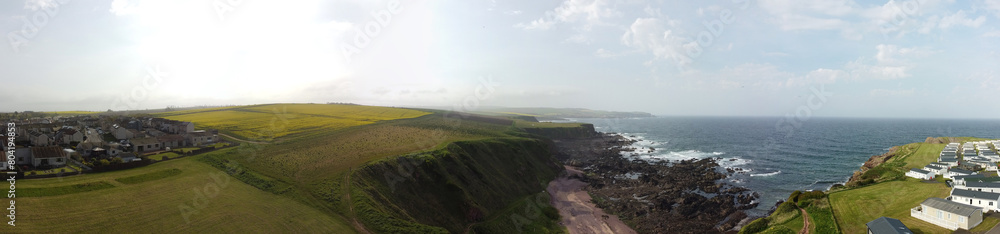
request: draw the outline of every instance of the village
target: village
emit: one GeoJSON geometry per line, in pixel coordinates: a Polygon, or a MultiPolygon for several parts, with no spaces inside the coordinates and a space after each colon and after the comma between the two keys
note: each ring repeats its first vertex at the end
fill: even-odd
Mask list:
{"type": "MultiPolygon", "coordinates": [[[[927,181],[933,180],[939,176],[945,178],[946,183],[951,189],[950,195],[944,198],[936,197],[928,197],[916,207],[910,208],[910,216],[923,221],[951,230],[970,230],[983,222],[984,216],[991,213],[1000,212],[1000,177],[986,175],[991,174],[995,175],[998,170],[997,165],[1000,160],[1000,156],[997,152],[1000,140],[947,144],[938,157],[937,162],[933,162],[921,168],[915,168],[906,172],[906,176],[927,181]]],[[[887,217],[881,217],[866,224],[870,233],[913,233],[900,220],[887,217]]]]}
{"type": "MultiPolygon", "coordinates": [[[[7,137],[2,140],[0,155],[6,159],[1,165],[6,169],[12,168],[29,178],[79,174],[89,171],[103,171],[130,168],[201,152],[231,145],[232,144],[219,138],[217,129],[195,130],[194,123],[151,117],[140,117],[101,115],[80,115],[69,117],[37,117],[19,120],[11,119],[15,126],[4,131],[14,130],[14,145],[12,148],[7,137]],[[13,168],[7,163],[14,162],[13,168]],[[14,152],[11,158],[8,152],[14,152]]],[[[2,132],[6,137],[9,132],[2,132]]]]}

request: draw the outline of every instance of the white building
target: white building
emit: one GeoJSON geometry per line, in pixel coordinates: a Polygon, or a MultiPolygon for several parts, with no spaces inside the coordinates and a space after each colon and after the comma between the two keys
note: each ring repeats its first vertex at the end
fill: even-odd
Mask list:
{"type": "Polygon", "coordinates": [[[947,170],[947,172],[943,174],[945,178],[949,178],[950,179],[956,176],[962,176],[978,174],[975,172],[956,168],[952,168],[947,170]]]}
{"type": "Polygon", "coordinates": [[[948,168],[946,167],[941,167],[931,164],[930,164],[926,166],[921,170],[932,172],[936,175],[941,175],[947,172],[948,168]]]}
{"type": "Polygon", "coordinates": [[[982,210],[977,207],[954,202],[939,198],[933,197],[925,200],[920,205],[911,209],[911,216],[938,226],[952,230],[956,230],[960,228],[968,230],[973,228],[981,223],[983,219],[983,215],[982,210]]]}
{"type": "Polygon", "coordinates": [[[906,173],[906,176],[923,180],[930,180],[934,179],[935,174],[934,172],[918,169],[912,169],[906,173]]]}
{"type": "Polygon", "coordinates": [[[998,204],[1000,204],[1000,193],[984,192],[953,188],[948,199],[954,202],[980,207],[984,212],[989,211],[998,211],[998,204]]]}

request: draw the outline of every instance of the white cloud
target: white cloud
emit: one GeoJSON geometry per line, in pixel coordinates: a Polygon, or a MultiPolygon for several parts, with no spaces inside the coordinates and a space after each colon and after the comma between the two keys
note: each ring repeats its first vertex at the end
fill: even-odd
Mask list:
{"type": "Polygon", "coordinates": [[[55,0],[26,0],[25,3],[24,9],[28,9],[33,11],[55,7],[56,7],[62,3],[68,2],[64,0],[58,2],[55,0]]]}
{"type": "Polygon", "coordinates": [[[983,37],[1000,37],[1000,31],[990,31],[992,32],[987,32],[982,34],[983,37]]]}
{"type": "Polygon", "coordinates": [[[524,12],[520,10],[511,10],[509,11],[505,11],[504,14],[509,15],[520,15],[524,12]]]}
{"type": "Polygon", "coordinates": [[[804,80],[810,82],[827,84],[837,82],[835,81],[842,79],[847,78],[851,75],[842,70],[830,69],[821,68],[809,72],[804,78],[804,80]]]}
{"type": "Polygon", "coordinates": [[[980,16],[975,19],[968,18],[967,14],[962,10],[960,10],[955,13],[951,15],[945,16],[940,20],[939,27],[943,29],[947,29],[955,25],[977,28],[984,23],[986,19],[984,16],[980,16]]]}
{"type": "Polygon", "coordinates": [[[678,35],[674,31],[666,29],[667,26],[676,26],[677,21],[667,20],[663,20],[655,18],[637,18],[626,31],[621,40],[624,45],[637,49],[651,52],[655,57],[665,59],[672,59],[686,56],[681,55],[683,46],[688,40],[678,35]]]}
{"type": "Polygon", "coordinates": [[[617,54],[608,50],[601,48],[599,48],[594,54],[599,57],[604,58],[612,58],[621,56],[621,54],[617,54]]]}
{"type": "Polygon", "coordinates": [[[528,30],[546,30],[551,28],[558,23],[567,23],[584,22],[583,29],[587,30],[594,25],[600,24],[602,20],[617,14],[617,12],[610,8],[609,0],[567,0],[558,7],[552,10],[545,12],[545,16],[525,24],[521,23],[514,26],[516,27],[528,30]]]}
{"type": "Polygon", "coordinates": [[[869,92],[869,96],[880,97],[903,96],[910,96],[914,94],[916,89],[912,88],[910,89],[874,89],[869,92]]]}
{"type": "Polygon", "coordinates": [[[907,60],[915,58],[920,58],[928,56],[936,52],[927,49],[919,48],[901,48],[895,45],[887,44],[880,44],[876,46],[877,51],[875,59],[881,64],[898,64],[903,60],[907,60]]]}
{"type": "Polygon", "coordinates": [[[111,3],[111,7],[110,12],[114,14],[119,16],[126,15],[135,14],[137,11],[136,7],[130,4],[128,0],[115,0],[111,3]]]}
{"type": "Polygon", "coordinates": [[[763,0],[758,2],[762,9],[774,16],[777,24],[784,30],[825,30],[842,29],[850,26],[848,22],[841,19],[843,16],[857,12],[856,4],[851,1],[843,0],[830,1],[822,0],[794,1],[796,0],[763,0]]]}

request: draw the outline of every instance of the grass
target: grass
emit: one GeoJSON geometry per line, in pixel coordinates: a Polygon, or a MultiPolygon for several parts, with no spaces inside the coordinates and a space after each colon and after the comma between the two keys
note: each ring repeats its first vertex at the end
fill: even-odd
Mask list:
{"type": "Polygon", "coordinates": [[[833,213],[832,207],[830,207],[829,202],[827,198],[821,198],[812,202],[811,205],[805,208],[811,221],[812,227],[810,227],[814,233],[839,233],[840,231],[833,213]]]}
{"type": "Polygon", "coordinates": [[[901,157],[905,163],[904,167],[909,168],[922,168],[932,162],[936,162],[939,157],[941,152],[946,145],[947,144],[912,143],[902,147],[915,148],[915,150],[906,150],[910,153],[901,157]]]}
{"type": "Polygon", "coordinates": [[[532,122],[521,120],[514,120],[515,127],[524,128],[568,128],[579,127],[582,123],[564,123],[542,122],[532,122]]]}
{"type": "MultiPolygon", "coordinates": [[[[154,116],[193,122],[200,128],[214,128],[238,138],[281,137],[279,141],[263,144],[245,143],[240,146],[162,162],[139,168],[53,179],[30,180],[22,189],[72,188],[81,184],[110,186],[98,190],[72,191],[73,196],[49,196],[25,198],[17,201],[26,207],[23,231],[30,232],[197,232],[263,232],[354,233],[348,220],[358,218],[372,230],[446,230],[416,223],[438,220],[451,232],[461,231],[468,223],[462,205],[482,209],[488,221],[500,212],[536,207],[517,200],[542,190],[545,178],[554,177],[556,167],[542,141],[523,131],[496,119],[449,117],[443,112],[349,105],[276,104],[268,105],[225,107],[158,113],[154,116]],[[418,186],[396,185],[411,191],[393,193],[385,183],[385,172],[372,165],[391,165],[404,155],[422,155],[413,159],[429,162],[419,166],[421,173],[399,174],[407,178],[418,178],[418,186]],[[443,206],[403,203],[414,200],[434,201],[443,206]],[[393,218],[395,223],[382,223],[382,216],[393,218]],[[115,202],[139,204],[123,206],[108,206],[115,202]],[[439,215],[437,208],[451,213],[439,215]]],[[[148,156],[154,160],[171,157],[193,149],[177,149],[173,152],[148,156]]],[[[481,225],[487,230],[505,230],[504,221],[481,225]]],[[[538,230],[557,231],[553,223],[539,221],[538,230]]]]}
{"type": "Polygon", "coordinates": [[[44,170],[36,170],[28,171],[27,174],[30,175],[42,175],[57,174],[65,170],[64,174],[65,173],[73,173],[73,170],[70,168],[68,163],[66,167],[63,167],[44,170]]]}
{"type": "Polygon", "coordinates": [[[804,221],[802,217],[801,212],[797,210],[794,211],[787,219],[783,219],[786,221],[775,224],[771,224],[772,228],[775,226],[783,226],[789,229],[789,230],[793,230],[797,231],[802,229],[804,225],[804,221]]]}
{"type": "Polygon", "coordinates": [[[1000,223],[1000,219],[995,218],[993,217],[985,216],[985,214],[984,213],[984,218],[982,222],[978,225],[970,230],[969,231],[973,233],[985,233],[991,229],[999,223],[1000,223]]]}
{"type": "Polygon", "coordinates": [[[144,182],[167,178],[168,177],[178,175],[182,173],[182,170],[174,168],[172,169],[163,170],[150,173],[132,176],[120,178],[114,180],[124,184],[136,184],[144,182]]]}
{"type": "Polygon", "coordinates": [[[323,104],[270,104],[261,105],[204,109],[158,113],[154,116],[177,120],[193,122],[199,128],[217,129],[226,134],[243,139],[265,139],[278,138],[290,135],[305,134],[321,130],[333,130],[374,123],[378,121],[413,118],[429,114],[428,112],[407,109],[367,106],[323,104]]]}
{"type": "Polygon", "coordinates": [[[163,153],[151,155],[147,156],[150,160],[159,161],[163,160],[165,157],[171,158],[171,159],[180,157],[180,155],[176,153],[172,152],[165,152],[167,153],[163,153]]]}
{"type": "Polygon", "coordinates": [[[860,188],[835,192],[828,196],[841,231],[845,233],[866,233],[866,223],[879,217],[884,216],[899,219],[912,230],[928,233],[941,233],[950,231],[937,226],[911,217],[908,210],[917,206],[925,199],[931,197],[945,197],[950,193],[950,189],[941,183],[924,183],[911,178],[905,180],[884,182],[860,188]]]}
{"type": "Polygon", "coordinates": [[[178,151],[176,152],[186,153],[190,152],[194,150],[201,149],[196,147],[192,147],[190,148],[184,148],[172,149],[172,151],[178,151]]]}
{"type": "Polygon", "coordinates": [[[139,233],[185,232],[189,233],[250,232],[276,233],[281,232],[312,233],[354,233],[349,224],[322,211],[289,198],[262,191],[233,179],[213,167],[197,161],[198,156],[167,161],[141,168],[68,177],[29,180],[18,184],[18,208],[17,231],[33,233],[60,233],[75,232],[108,233],[118,232],[139,233]],[[103,189],[87,191],[77,191],[71,196],[21,197],[27,192],[33,190],[93,183],[103,189]],[[153,171],[169,171],[173,169],[183,170],[178,174],[161,179],[154,183],[122,184],[115,179],[141,176],[153,171]],[[181,206],[198,207],[189,216],[190,223],[186,222],[180,210],[181,206]],[[198,197],[194,190],[201,190],[203,197],[198,197]],[[229,181],[221,184],[215,181],[229,181]]]}
{"type": "Polygon", "coordinates": [[[102,181],[92,182],[52,187],[42,187],[34,188],[30,187],[26,188],[17,188],[16,193],[19,197],[37,197],[54,196],[79,193],[98,190],[106,189],[114,187],[113,185],[102,181]]]}

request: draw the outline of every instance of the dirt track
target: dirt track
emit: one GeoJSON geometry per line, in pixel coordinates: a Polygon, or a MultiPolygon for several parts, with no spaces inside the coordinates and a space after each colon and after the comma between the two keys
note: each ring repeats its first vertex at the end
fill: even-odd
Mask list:
{"type": "Polygon", "coordinates": [[[637,233],[630,228],[615,216],[607,214],[593,204],[590,195],[583,189],[587,184],[577,179],[568,178],[569,176],[582,174],[582,172],[570,166],[565,166],[567,173],[549,183],[547,189],[548,193],[552,196],[552,203],[555,208],[558,209],[561,216],[561,224],[566,227],[570,233],[637,233]]]}

